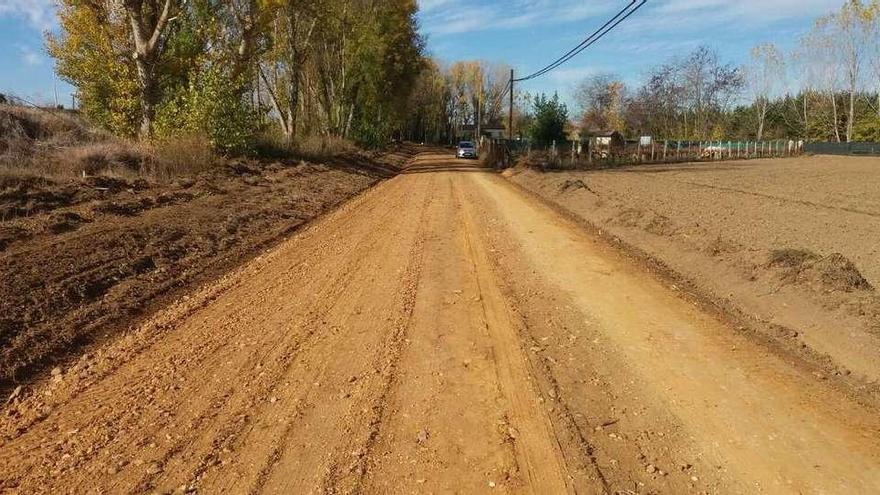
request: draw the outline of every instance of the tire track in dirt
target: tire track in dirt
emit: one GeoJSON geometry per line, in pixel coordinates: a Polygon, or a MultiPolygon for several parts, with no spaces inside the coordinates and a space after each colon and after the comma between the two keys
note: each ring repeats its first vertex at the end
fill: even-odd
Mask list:
{"type": "MultiPolygon", "coordinates": [[[[188,363],[193,368],[205,367],[212,369],[217,366],[217,362],[204,361],[203,357],[214,355],[226,342],[225,332],[209,332],[206,339],[196,342],[196,347],[189,350],[188,363]]],[[[90,399],[90,403],[101,403],[114,398],[119,401],[118,394],[122,393],[130,398],[128,402],[140,400],[146,395],[142,385],[131,386],[128,381],[121,381],[90,399]]],[[[348,253],[346,247],[339,250],[348,257],[349,267],[357,265],[379,240],[375,238],[372,244],[359,241],[353,243],[356,247],[356,251],[348,253]]],[[[320,301],[331,294],[324,291],[340,293],[346,285],[340,282],[345,278],[351,279],[350,270],[346,269],[342,273],[342,278],[323,281],[324,288],[317,293],[315,299],[320,301]]],[[[243,320],[238,316],[249,311],[247,307],[234,308],[234,312],[224,317],[227,321],[220,327],[232,329],[242,326],[252,326],[256,320],[243,320]]],[[[236,385],[230,384],[224,389],[214,390],[208,389],[215,397],[204,410],[204,415],[209,415],[219,404],[228,402],[229,398],[228,390],[236,385]]],[[[126,408],[117,408],[114,416],[106,418],[108,423],[115,422],[129,414],[126,408]]],[[[263,357],[258,353],[248,354],[249,360],[244,364],[245,369],[251,367],[263,357]]],[[[187,431],[192,434],[200,431],[200,422],[205,416],[196,418],[187,431]]],[[[382,210],[384,214],[375,219],[381,224],[388,224],[393,212],[382,210]]],[[[257,295],[277,290],[277,284],[271,284],[258,290],[257,295]]],[[[357,216],[344,217],[349,220],[340,226],[342,231],[357,221],[357,216]]],[[[161,425],[144,432],[146,437],[163,427],[161,425]]],[[[374,235],[369,229],[364,229],[362,237],[374,235]]],[[[134,383],[139,384],[146,381],[142,378],[137,378],[134,383]]],[[[73,406],[81,409],[89,409],[89,403],[84,406],[73,406]]],[[[174,370],[180,372],[182,363],[178,363],[174,370]]],[[[145,422],[149,424],[155,421],[155,416],[145,422]]],[[[148,345],[141,352],[151,352],[148,345]]],[[[260,314],[251,312],[252,317],[260,314]]],[[[96,412],[95,417],[99,416],[101,412],[96,412]]],[[[116,367],[112,371],[120,371],[116,367]]],[[[87,423],[95,420],[91,418],[87,423]]],[[[94,447],[101,447],[98,443],[94,447]]],[[[142,417],[138,421],[144,421],[142,417]]]]}
{"type": "MultiPolygon", "coordinates": [[[[523,353],[519,336],[514,328],[504,300],[486,254],[486,248],[474,232],[474,221],[470,208],[465,207],[462,217],[465,244],[470,256],[470,269],[476,283],[481,306],[484,326],[495,344],[496,369],[501,387],[510,407],[508,414],[517,431],[515,441],[517,458],[526,486],[538,493],[556,493],[573,492],[559,440],[556,436],[550,420],[543,411],[538,401],[543,399],[531,380],[533,374],[523,353]]],[[[456,203],[467,205],[457,192],[456,203]]]]}
{"type": "MultiPolygon", "coordinates": [[[[294,430],[294,423],[288,422],[280,434],[273,433],[271,436],[274,440],[271,448],[248,491],[252,493],[259,492],[268,481],[273,471],[287,448],[286,441],[294,430]]],[[[288,394],[276,394],[280,402],[287,402],[287,398],[296,402],[286,413],[295,418],[312,406],[308,398],[310,384],[321,382],[330,360],[326,360],[324,365],[316,370],[306,379],[298,377],[303,385],[288,394]]],[[[361,297],[350,293],[364,294],[363,288],[351,286],[351,281],[356,275],[351,273],[343,289],[339,290],[332,305],[328,306],[317,318],[303,323],[304,329],[324,318],[329,321],[331,311],[336,311],[344,293],[347,293],[345,299],[361,297]]],[[[345,337],[340,331],[334,331],[329,340],[325,337],[319,340],[310,342],[311,346],[308,350],[309,355],[328,353],[345,337]]],[[[368,259],[382,238],[371,231],[369,242],[358,241],[358,249],[350,254],[350,260],[362,261],[368,259]]],[[[388,222],[389,218],[383,215],[379,224],[392,231],[394,223],[388,222]]],[[[359,269],[360,277],[376,270],[372,265],[359,269]]],[[[278,376],[290,375],[291,371],[288,366],[278,376]]],[[[224,490],[235,489],[235,484],[226,486],[224,490]]],[[[271,392],[275,392],[280,387],[276,386],[271,392]]],[[[309,356],[302,356],[301,359],[307,360],[309,356]]],[[[263,428],[272,428],[269,424],[263,428]]],[[[264,432],[261,436],[268,436],[264,432]]],[[[287,376],[288,381],[292,378],[287,376]]]]}
{"type": "MultiPolygon", "coordinates": [[[[342,479],[353,471],[355,475],[353,480],[333,483],[330,491],[348,493],[363,493],[365,479],[383,423],[387,420],[388,397],[392,395],[399,380],[399,363],[411,324],[421,276],[427,227],[427,218],[433,201],[434,179],[429,187],[430,192],[421,207],[418,229],[404,273],[402,286],[404,291],[403,312],[399,317],[389,343],[384,348],[384,356],[378,357],[375,368],[384,364],[379,394],[376,398],[366,440],[357,449],[360,455],[355,467],[348,469],[349,473],[341,475],[342,479]]],[[[340,467],[336,464],[332,472],[337,473],[340,467]]]]}
{"type": "MultiPolygon", "coordinates": [[[[320,407],[328,414],[335,409],[334,420],[326,426],[336,426],[334,433],[318,435],[322,442],[333,442],[326,445],[324,459],[319,462],[323,467],[315,471],[313,486],[307,480],[290,477],[289,463],[299,461],[288,450],[291,444],[298,444],[296,436],[299,432],[288,425],[273,448],[270,456],[249,488],[248,492],[277,491],[281,485],[289,489],[328,491],[350,491],[350,473],[358,471],[356,467],[363,452],[360,439],[368,437],[368,433],[358,430],[366,424],[372,426],[377,422],[376,415],[382,402],[376,399],[386,385],[388,372],[385,351],[396,347],[395,338],[405,326],[399,322],[405,320],[407,302],[394,301],[381,304],[378,308],[397,319],[398,324],[388,325],[398,333],[387,334],[384,328],[376,333],[375,340],[361,341],[363,358],[367,372],[343,377],[357,386],[358,390],[343,397],[354,396],[349,406],[341,405],[331,398],[309,396],[304,392],[297,392],[301,397],[294,416],[307,416],[317,410],[319,401],[325,404],[320,407]],[[344,466],[351,457],[355,458],[353,462],[344,466]],[[374,370],[379,377],[372,378],[374,370]]],[[[339,321],[341,331],[333,341],[312,350],[302,360],[324,363],[315,369],[301,368],[295,374],[305,375],[301,382],[319,384],[324,388],[333,379],[334,371],[347,364],[334,361],[332,356],[343,352],[348,342],[357,343],[355,335],[346,335],[360,326],[356,321],[339,321]]],[[[381,229],[373,234],[376,239],[388,240],[393,231],[407,232],[403,237],[411,240],[400,240],[401,248],[417,240],[419,234],[412,235],[413,227],[382,225],[381,229]]],[[[348,304],[361,304],[357,301],[369,301],[372,295],[369,284],[362,284],[345,296],[348,304]]],[[[393,293],[406,294],[412,274],[410,269],[402,279],[395,276],[391,284],[401,288],[393,293]]],[[[375,249],[381,255],[371,254],[375,260],[397,259],[385,249],[375,249]]],[[[363,274],[368,277],[370,273],[395,273],[392,269],[378,265],[363,274]]],[[[236,485],[226,485],[223,490],[237,491],[236,485]]],[[[339,316],[329,315],[328,321],[339,316]]],[[[346,309],[340,306],[340,313],[346,309]]]]}

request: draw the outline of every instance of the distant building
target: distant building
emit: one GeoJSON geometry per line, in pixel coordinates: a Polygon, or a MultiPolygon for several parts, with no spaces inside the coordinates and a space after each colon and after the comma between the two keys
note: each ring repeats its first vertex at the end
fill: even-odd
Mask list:
{"type": "Polygon", "coordinates": [[[506,137],[507,133],[507,129],[503,126],[491,125],[492,126],[487,125],[481,129],[483,136],[492,139],[502,139],[506,137]]]}
{"type": "MultiPolygon", "coordinates": [[[[506,137],[507,131],[505,126],[494,124],[483,124],[481,130],[482,136],[489,139],[502,139],[506,137]]],[[[457,138],[459,140],[468,140],[475,141],[477,137],[476,134],[476,126],[472,124],[467,124],[460,127],[457,138]]]]}
{"type": "Polygon", "coordinates": [[[611,130],[593,130],[588,133],[589,141],[589,148],[592,154],[598,156],[605,157],[623,152],[626,145],[626,139],[620,132],[611,130]]]}
{"type": "Polygon", "coordinates": [[[476,126],[471,124],[467,124],[460,127],[456,136],[458,141],[464,140],[468,140],[472,141],[475,140],[476,134],[476,126]]]}

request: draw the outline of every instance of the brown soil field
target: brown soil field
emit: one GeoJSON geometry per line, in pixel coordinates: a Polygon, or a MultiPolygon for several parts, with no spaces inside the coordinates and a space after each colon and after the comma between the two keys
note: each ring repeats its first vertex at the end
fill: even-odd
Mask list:
{"type": "Polygon", "coordinates": [[[414,154],[410,148],[383,154],[343,156],[321,164],[302,161],[234,161],[196,176],[178,179],[170,184],[100,176],[77,180],[61,181],[16,175],[0,175],[0,388],[8,391],[35,373],[77,356],[86,345],[122,332],[160,303],[217,277],[290,234],[306,222],[392,175],[414,154]]]}
{"type": "Polygon", "coordinates": [[[807,156],[786,159],[638,166],[596,171],[547,171],[519,168],[504,173],[515,183],[554,204],[560,210],[674,274],[691,291],[742,320],[743,325],[822,366],[817,376],[841,379],[852,390],[876,393],[880,372],[880,300],[875,289],[880,281],[880,158],[807,156]]]}
{"type": "Polygon", "coordinates": [[[817,379],[808,363],[741,331],[719,312],[699,305],[664,274],[647,270],[641,260],[488,169],[445,153],[420,154],[402,173],[353,198],[217,280],[185,293],[132,328],[19,390],[0,410],[0,493],[387,494],[422,493],[750,494],[877,493],[880,489],[880,418],[875,407],[852,399],[831,380],[817,379]]]}

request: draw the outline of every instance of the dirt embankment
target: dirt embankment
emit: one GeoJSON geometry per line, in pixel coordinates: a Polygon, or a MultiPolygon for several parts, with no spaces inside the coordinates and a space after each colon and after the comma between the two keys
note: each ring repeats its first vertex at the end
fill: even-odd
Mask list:
{"type": "Polygon", "coordinates": [[[880,297],[875,289],[880,286],[880,200],[875,192],[880,189],[880,160],[875,158],[817,157],[725,163],[642,166],[600,171],[540,172],[526,167],[505,172],[510,180],[677,274],[697,293],[773,341],[818,363],[823,370],[816,375],[823,379],[832,374],[858,388],[876,390],[880,379],[880,297]]]}
{"type": "Polygon", "coordinates": [[[301,225],[394,173],[417,151],[406,147],[387,153],[341,157],[322,164],[302,161],[237,161],[190,178],[178,179],[169,185],[107,177],[96,177],[58,183],[47,179],[0,176],[0,381],[0,390],[8,390],[37,371],[44,370],[112,332],[117,332],[150,310],[157,301],[215,277],[292,232],[301,225]]]}

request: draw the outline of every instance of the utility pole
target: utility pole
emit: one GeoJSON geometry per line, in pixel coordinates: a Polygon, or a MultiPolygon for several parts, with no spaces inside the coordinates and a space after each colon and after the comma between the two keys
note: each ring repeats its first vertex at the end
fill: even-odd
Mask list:
{"type": "Polygon", "coordinates": [[[481,70],[478,70],[479,81],[478,88],[478,92],[476,114],[476,127],[475,140],[477,149],[481,148],[482,140],[481,128],[482,114],[483,83],[482,74],[481,70]]]}
{"type": "Polygon", "coordinates": [[[513,141],[513,125],[514,117],[513,113],[514,109],[514,69],[511,68],[510,73],[510,84],[509,107],[509,119],[508,136],[510,141],[513,141]]]}

